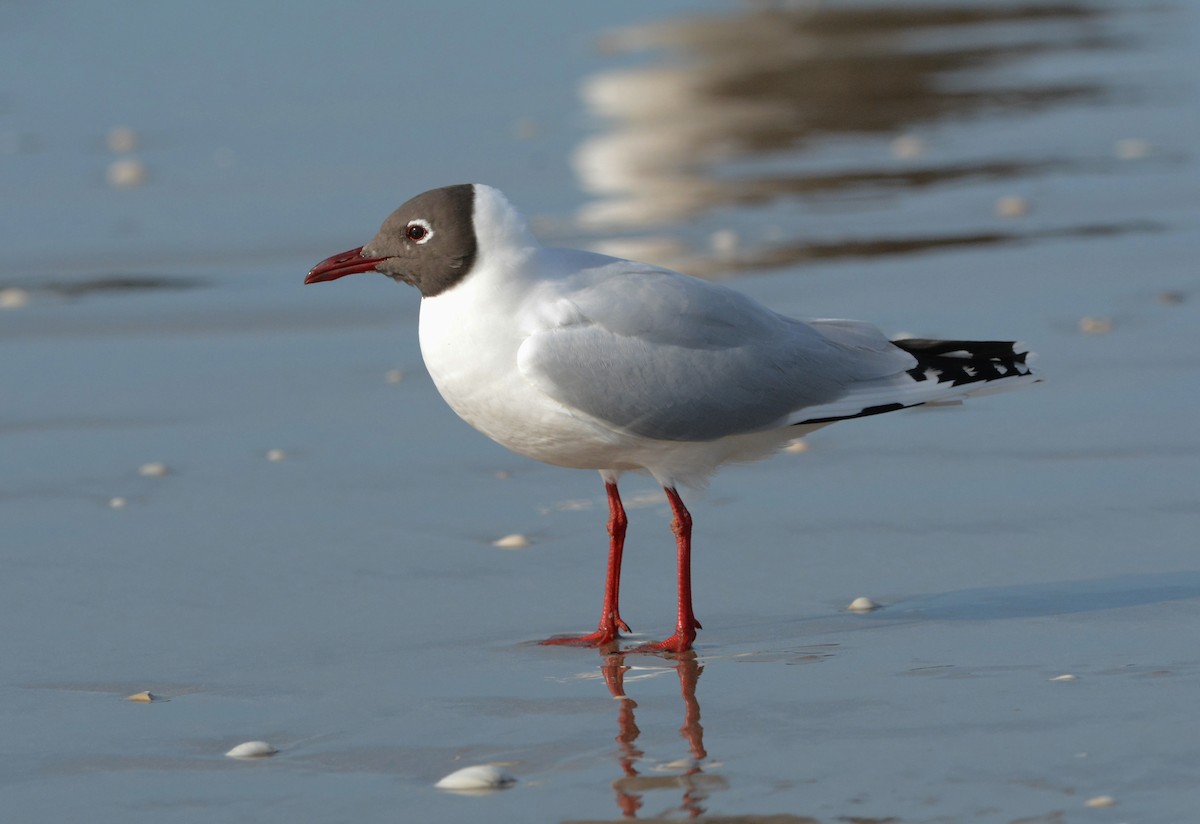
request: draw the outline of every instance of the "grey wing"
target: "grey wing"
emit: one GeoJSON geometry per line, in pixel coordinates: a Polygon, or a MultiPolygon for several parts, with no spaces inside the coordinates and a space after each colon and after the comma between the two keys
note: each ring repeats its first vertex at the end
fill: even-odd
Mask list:
{"type": "Polygon", "coordinates": [[[617,430],[666,441],[704,441],[783,425],[796,410],[837,400],[853,382],[887,375],[912,365],[912,358],[892,345],[872,326],[836,321],[825,335],[815,326],[777,315],[734,290],[657,269],[609,276],[571,294],[570,320],[533,334],[519,348],[518,365],[522,374],[543,392],[574,411],[584,413],[617,430]]]}

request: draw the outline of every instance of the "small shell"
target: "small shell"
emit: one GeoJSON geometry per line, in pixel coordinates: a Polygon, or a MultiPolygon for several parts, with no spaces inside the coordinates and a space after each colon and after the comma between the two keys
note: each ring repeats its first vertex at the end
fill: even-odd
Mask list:
{"type": "Polygon", "coordinates": [[[124,497],[116,496],[109,499],[108,506],[113,509],[124,509],[127,505],[127,501],[124,497]]]}
{"type": "Polygon", "coordinates": [[[910,135],[902,135],[894,139],[891,143],[890,149],[893,157],[899,159],[912,159],[920,156],[924,153],[926,148],[925,143],[921,138],[910,135]]]}
{"type": "Polygon", "coordinates": [[[390,384],[399,384],[404,380],[405,376],[404,371],[397,369],[390,369],[385,375],[386,382],[390,384]]]}
{"type": "Polygon", "coordinates": [[[1114,327],[1113,321],[1111,319],[1099,317],[1085,317],[1080,319],[1078,325],[1079,331],[1088,334],[1105,334],[1111,332],[1114,327]]]}
{"type": "Polygon", "coordinates": [[[995,212],[999,217],[1013,218],[1025,216],[1030,210],[1030,204],[1026,199],[1015,195],[1011,195],[1000,198],[995,205],[995,212]]]}
{"type": "Polygon", "coordinates": [[[285,460],[287,457],[287,453],[281,449],[270,449],[265,454],[265,456],[268,461],[277,462],[285,460]]]}
{"type": "Polygon", "coordinates": [[[537,121],[527,117],[521,117],[512,125],[512,132],[514,137],[519,140],[530,140],[538,136],[542,132],[542,127],[537,121]]]}
{"type": "Polygon", "coordinates": [[[227,757],[244,759],[251,758],[258,758],[270,756],[275,754],[279,751],[268,743],[264,741],[248,741],[234,747],[225,754],[227,757]]]}
{"type": "Polygon", "coordinates": [[[10,309],[21,308],[25,306],[29,303],[30,297],[29,292],[23,288],[15,287],[8,287],[0,289],[0,309],[10,309]]]}
{"type": "Polygon", "coordinates": [[[1118,159],[1125,160],[1131,160],[1142,159],[1150,155],[1152,151],[1151,144],[1146,140],[1139,138],[1124,138],[1116,142],[1114,150],[1118,159]]]}
{"type": "Polygon", "coordinates": [[[142,703],[149,703],[161,700],[159,697],[147,690],[127,696],[125,700],[142,703]]]}
{"type": "Polygon", "coordinates": [[[710,245],[714,253],[722,257],[732,257],[737,250],[740,244],[740,239],[735,231],[728,229],[719,229],[710,235],[710,245]]]}
{"type": "Polygon", "coordinates": [[[1105,795],[1101,795],[1090,798],[1085,801],[1085,806],[1092,808],[1107,808],[1116,806],[1117,802],[1112,796],[1105,795]]]}
{"type": "Polygon", "coordinates": [[[879,604],[867,597],[861,596],[856,598],[848,605],[847,609],[851,611],[863,613],[873,611],[879,608],[879,604]]]}
{"type": "Polygon", "coordinates": [[[507,788],[516,783],[516,779],[511,775],[495,765],[486,764],[466,767],[458,770],[444,777],[435,784],[436,788],[454,791],[489,791],[507,788]]]}
{"type": "Polygon", "coordinates": [[[139,161],[133,158],[124,158],[114,161],[107,167],[106,178],[109,185],[115,188],[134,188],[142,186],[146,181],[148,176],[145,166],[139,161]]]}
{"type": "Polygon", "coordinates": [[[1078,678],[1075,674],[1066,673],[1048,679],[1052,682],[1072,682],[1078,680],[1078,678]]]}
{"type": "Polygon", "coordinates": [[[493,546],[500,548],[511,549],[524,548],[530,545],[529,539],[521,534],[516,533],[507,535],[493,541],[493,546]]]}

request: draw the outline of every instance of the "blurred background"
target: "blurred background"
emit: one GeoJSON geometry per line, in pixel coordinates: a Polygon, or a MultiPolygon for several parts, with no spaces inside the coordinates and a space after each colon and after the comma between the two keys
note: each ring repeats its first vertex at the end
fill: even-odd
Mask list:
{"type": "Polygon", "coordinates": [[[1191,6],[1106,2],[769,3],[531,4],[519,13],[487,3],[410,4],[175,4],[1,3],[0,170],[6,213],[0,236],[3,282],[152,263],[252,261],[288,255],[301,259],[369,237],[380,216],[416,192],[464,179],[496,185],[535,218],[544,239],[639,255],[711,277],[841,259],[1087,237],[1098,239],[1163,230],[1180,204],[1171,187],[1196,133],[1191,6]],[[1152,204],[1120,194],[1149,176],[1160,184],[1152,204]]]}

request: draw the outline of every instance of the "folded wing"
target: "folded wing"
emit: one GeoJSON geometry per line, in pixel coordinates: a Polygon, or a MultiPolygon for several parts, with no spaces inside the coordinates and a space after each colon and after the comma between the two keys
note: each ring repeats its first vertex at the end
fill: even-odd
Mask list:
{"type": "Polygon", "coordinates": [[[672,272],[600,258],[596,267],[584,273],[562,299],[570,304],[555,323],[532,334],[518,350],[518,368],[531,383],[576,414],[586,415],[618,431],[666,441],[705,441],[795,423],[799,410],[835,403],[856,383],[887,378],[916,366],[915,358],[893,345],[872,325],[846,321],[803,322],[775,314],[736,291],[672,272]]]}

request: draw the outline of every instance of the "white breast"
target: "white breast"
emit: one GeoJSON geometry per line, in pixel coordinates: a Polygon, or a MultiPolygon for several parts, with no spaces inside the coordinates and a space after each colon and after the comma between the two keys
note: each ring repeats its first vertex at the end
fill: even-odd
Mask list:
{"type": "MultiPolygon", "coordinates": [[[[530,309],[529,290],[536,287],[511,276],[512,268],[502,277],[497,276],[495,261],[480,261],[471,275],[455,287],[435,297],[422,299],[419,334],[422,356],[434,383],[451,408],[472,426],[509,449],[547,463],[580,468],[604,468],[611,462],[610,449],[622,437],[591,422],[574,417],[570,411],[532,386],[517,370],[517,351],[537,319],[530,309]]],[[[527,250],[527,260],[518,262],[529,266],[536,250],[527,250]]]]}

